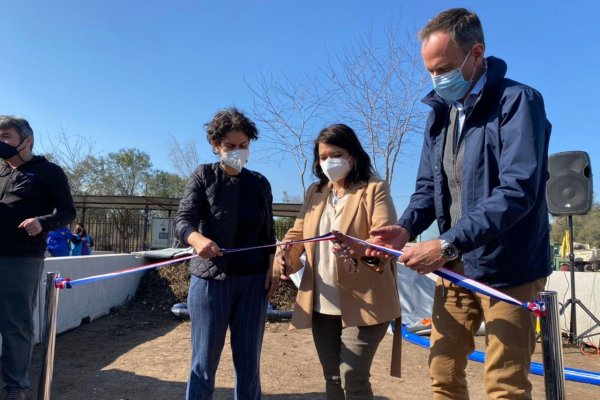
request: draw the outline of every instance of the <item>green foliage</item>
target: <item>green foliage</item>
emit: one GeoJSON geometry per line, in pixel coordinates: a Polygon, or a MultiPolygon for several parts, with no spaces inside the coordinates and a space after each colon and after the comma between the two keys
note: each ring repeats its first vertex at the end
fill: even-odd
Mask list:
{"type": "Polygon", "coordinates": [[[148,177],[146,194],[149,196],[175,198],[179,198],[183,196],[183,191],[187,180],[176,174],[171,173],[159,170],[152,170],[148,177]]]}
{"type": "Polygon", "coordinates": [[[282,240],[285,235],[290,228],[294,226],[295,218],[291,217],[280,217],[275,220],[275,225],[276,237],[278,240],[282,240]]]}
{"type": "Polygon", "coordinates": [[[115,153],[110,153],[106,156],[99,157],[95,159],[95,163],[90,175],[87,194],[106,195],[137,196],[145,194],[146,185],[152,165],[148,154],[137,149],[131,148],[129,149],[122,149],[115,153]]]}
{"type": "MultiPolygon", "coordinates": [[[[600,203],[595,203],[589,213],[584,215],[577,215],[573,216],[573,241],[580,243],[587,243],[593,248],[600,248],[600,203]]],[[[562,243],[562,239],[567,228],[567,216],[563,217],[556,217],[554,221],[551,224],[551,241],[557,244],[562,243]]]]}

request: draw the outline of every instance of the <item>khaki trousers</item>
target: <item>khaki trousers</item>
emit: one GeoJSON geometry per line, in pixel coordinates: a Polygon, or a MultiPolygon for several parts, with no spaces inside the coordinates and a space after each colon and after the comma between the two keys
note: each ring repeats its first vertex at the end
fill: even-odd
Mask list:
{"type": "MultiPolygon", "coordinates": [[[[469,399],[465,370],[467,365],[468,355],[475,349],[474,336],[482,321],[486,321],[485,328],[486,347],[484,373],[484,386],[489,399],[515,399],[524,400],[531,399],[531,384],[528,379],[531,357],[535,348],[535,317],[533,313],[518,306],[484,296],[463,288],[439,277],[435,289],[432,314],[433,322],[429,363],[434,400],[449,399],[469,399]]],[[[536,281],[518,286],[500,289],[504,293],[521,301],[529,301],[538,297],[538,292],[544,290],[546,277],[536,281]]],[[[463,272],[455,268],[455,272],[463,272]]]]}

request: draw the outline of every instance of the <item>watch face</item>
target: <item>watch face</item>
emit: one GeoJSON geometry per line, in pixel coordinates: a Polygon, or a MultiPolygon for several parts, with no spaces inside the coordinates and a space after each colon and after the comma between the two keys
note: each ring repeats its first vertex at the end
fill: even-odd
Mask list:
{"type": "Polygon", "coordinates": [[[449,243],[445,245],[442,250],[443,256],[450,259],[455,258],[456,258],[458,252],[456,248],[456,247],[449,243]]]}

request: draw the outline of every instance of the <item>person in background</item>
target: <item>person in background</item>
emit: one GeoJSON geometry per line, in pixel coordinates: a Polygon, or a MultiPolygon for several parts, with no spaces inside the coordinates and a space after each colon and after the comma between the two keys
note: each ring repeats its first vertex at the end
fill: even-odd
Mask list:
{"type": "Polygon", "coordinates": [[[70,254],[71,246],[71,239],[73,235],[68,227],[64,226],[55,230],[49,231],[47,241],[47,250],[52,257],[56,257],[67,256],[70,254]]]}
{"type": "MultiPolygon", "coordinates": [[[[397,289],[395,263],[387,259],[369,258],[354,259],[343,256],[343,252],[329,240],[288,246],[276,256],[273,273],[284,278],[302,268],[301,255],[306,252],[306,261],[290,328],[311,328],[314,341],[324,374],[327,400],[374,399],[369,378],[372,361],[379,344],[386,334],[391,321],[396,320],[396,327],[400,328],[400,305],[397,289]]],[[[282,243],[322,235],[334,230],[363,239],[369,239],[369,231],[395,222],[396,215],[388,184],[375,175],[369,156],[362,147],[354,131],[346,125],[336,124],[322,130],[314,142],[313,172],[319,181],[309,187],[303,206],[294,224],[284,237],[282,243]]],[[[400,334],[395,336],[392,360],[393,375],[400,376],[400,334]]]]}
{"type": "Polygon", "coordinates": [[[73,231],[71,239],[72,246],[71,247],[71,256],[91,255],[91,248],[93,245],[93,241],[87,232],[83,224],[81,223],[77,223],[73,231]]]}
{"type": "Polygon", "coordinates": [[[81,255],[91,255],[92,253],[92,247],[94,246],[94,242],[91,236],[83,226],[84,225],[81,225],[82,229],[82,251],[81,255]]]}
{"type": "MultiPolygon", "coordinates": [[[[454,8],[441,13],[428,22],[419,34],[424,65],[432,77],[433,89],[423,101],[432,108],[427,123],[415,191],[396,225],[373,230],[374,243],[405,250],[399,261],[421,274],[427,274],[443,266],[501,291],[523,302],[536,299],[552,270],[548,252],[549,226],[546,198],[547,157],[551,126],[547,119],[541,94],[533,88],[506,78],[507,64],[499,58],[484,56],[485,47],[483,30],[477,14],[463,8],[454,8]],[[440,234],[439,238],[403,248],[436,220],[440,234]]],[[[489,399],[531,399],[532,385],[528,378],[531,358],[535,348],[535,315],[523,308],[476,293],[439,277],[434,294],[429,365],[434,399],[469,399],[466,370],[468,356],[474,349],[474,335],[484,319],[486,342],[484,385],[489,399]]],[[[380,255],[380,251],[369,249],[367,255],[380,255]]]]}
{"type": "Polygon", "coordinates": [[[208,141],[220,159],[217,163],[200,165],[193,173],[187,184],[174,221],[176,237],[193,248],[198,256],[190,261],[191,279],[187,304],[191,319],[192,357],[186,399],[212,399],[216,374],[228,327],[236,377],[235,398],[239,400],[259,400],[261,396],[260,371],[260,355],[266,319],[268,297],[275,291],[277,284],[270,271],[275,247],[271,247],[225,254],[220,250],[274,244],[275,240],[271,187],[265,176],[245,168],[250,151],[250,141],[258,139],[258,132],[254,123],[235,108],[220,110],[206,126],[208,141]]]}
{"type": "Polygon", "coordinates": [[[44,265],[44,257],[46,250],[46,237],[48,232],[71,223],[76,214],[67,178],[60,167],[44,158],[33,154],[34,134],[27,120],[13,116],[0,116],[0,201],[0,304],[0,334],[2,338],[2,375],[8,400],[25,400],[31,384],[28,374],[33,346],[32,342],[34,333],[33,314],[38,289],[44,265]]]}

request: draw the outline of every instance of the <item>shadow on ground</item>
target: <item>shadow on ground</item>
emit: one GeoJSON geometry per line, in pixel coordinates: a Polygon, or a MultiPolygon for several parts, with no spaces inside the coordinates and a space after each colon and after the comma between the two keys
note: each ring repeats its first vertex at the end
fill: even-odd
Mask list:
{"type": "MultiPolygon", "coordinates": [[[[57,336],[55,354],[51,398],[63,400],[100,399],[144,400],[157,399],[179,399],[185,397],[185,383],[158,379],[108,367],[122,356],[137,347],[167,334],[178,326],[181,322],[163,312],[148,317],[149,310],[140,304],[133,304],[119,309],[107,316],[57,336]]],[[[43,350],[41,345],[35,345],[30,373],[33,398],[37,392],[43,350]]]]}

